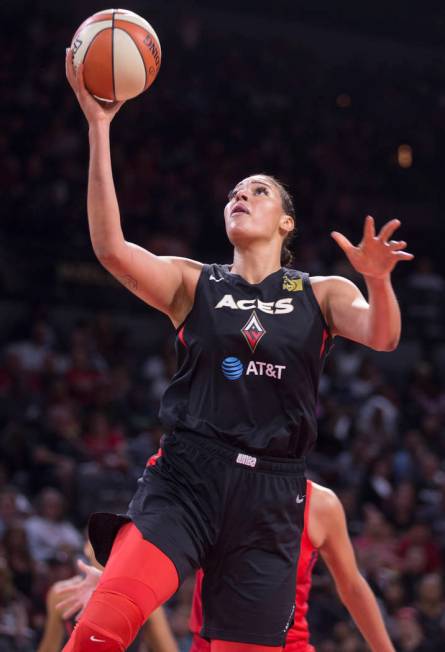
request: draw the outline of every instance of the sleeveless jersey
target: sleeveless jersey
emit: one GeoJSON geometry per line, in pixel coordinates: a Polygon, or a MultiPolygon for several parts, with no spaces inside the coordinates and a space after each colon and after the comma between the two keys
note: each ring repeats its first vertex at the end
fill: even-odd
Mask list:
{"type": "Polygon", "coordinates": [[[316,439],[316,404],[319,379],[329,343],[328,330],[310,283],[308,274],[285,268],[271,274],[259,284],[250,284],[240,276],[229,272],[229,265],[204,265],[197,285],[194,304],[187,318],[177,331],[176,346],[178,366],[177,371],[166,390],[161,403],[160,419],[168,429],[190,431],[222,442],[254,454],[282,458],[300,458],[309,451],[316,439]]]}
{"type": "MultiPolygon", "coordinates": [[[[300,554],[297,569],[297,577],[294,623],[288,630],[284,652],[311,652],[315,649],[309,644],[309,631],[307,619],[308,602],[311,586],[313,569],[318,558],[318,551],[312,544],[308,535],[309,519],[309,511],[312,492],[312,481],[306,480],[306,499],[304,519],[304,527],[301,541],[300,554]]],[[[202,589],[203,571],[199,570],[196,574],[196,578],[189,627],[194,636],[192,652],[210,652],[210,644],[199,636],[203,622],[202,609],[202,589]]]]}

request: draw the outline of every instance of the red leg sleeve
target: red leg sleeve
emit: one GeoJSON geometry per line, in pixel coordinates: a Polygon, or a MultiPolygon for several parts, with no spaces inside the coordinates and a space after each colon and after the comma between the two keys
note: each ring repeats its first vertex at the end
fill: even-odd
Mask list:
{"type": "Polygon", "coordinates": [[[178,576],[173,562],[155,546],[142,538],[141,534],[133,524],[129,523],[121,528],[115,541],[103,575],[68,643],[63,652],[98,652],[99,642],[101,652],[121,652],[128,647],[149,615],[175,592],[178,586],[178,576]]]}

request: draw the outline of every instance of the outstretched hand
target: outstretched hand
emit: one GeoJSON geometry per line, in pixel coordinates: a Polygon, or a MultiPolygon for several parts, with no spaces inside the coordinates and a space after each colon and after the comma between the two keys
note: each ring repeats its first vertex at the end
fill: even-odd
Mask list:
{"type": "Polygon", "coordinates": [[[413,254],[403,251],[408,244],[404,241],[388,240],[402,223],[397,219],[393,219],[385,224],[377,236],[375,230],[375,223],[373,217],[367,216],[365,221],[362,241],[355,247],[345,236],[338,232],[332,232],[331,236],[341,248],[356,271],[366,277],[373,278],[383,278],[389,275],[399,261],[408,261],[414,258],[413,254]]]}
{"type": "Polygon", "coordinates": [[[58,612],[64,620],[68,619],[76,615],[76,619],[80,616],[88,602],[100,579],[102,572],[78,559],[77,564],[79,570],[84,576],[77,576],[60,584],[55,590],[55,606],[58,612]]]}
{"type": "Polygon", "coordinates": [[[66,58],[65,62],[66,74],[69,83],[75,94],[89,124],[96,122],[105,122],[109,124],[125,102],[122,101],[116,102],[100,102],[94,98],[85,86],[83,64],[80,64],[76,69],[74,68],[72,51],[69,47],[66,51],[66,58]]]}

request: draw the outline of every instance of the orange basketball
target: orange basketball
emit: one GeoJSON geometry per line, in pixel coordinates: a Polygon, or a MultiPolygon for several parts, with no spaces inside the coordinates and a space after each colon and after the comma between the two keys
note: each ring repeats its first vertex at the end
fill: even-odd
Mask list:
{"type": "Polygon", "coordinates": [[[137,96],[149,87],[154,81],[159,71],[161,60],[161,47],[156,32],[147,21],[135,13],[122,9],[110,9],[96,13],[82,23],[74,35],[71,45],[74,67],[84,63],[84,78],[87,89],[98,99],[107,101],[126,100],[137,96]]]}

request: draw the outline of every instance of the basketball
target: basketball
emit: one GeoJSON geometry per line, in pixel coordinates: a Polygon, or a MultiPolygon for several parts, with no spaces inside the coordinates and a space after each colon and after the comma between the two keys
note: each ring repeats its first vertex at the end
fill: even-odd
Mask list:
{"type": "Polygon", "coordinates": [[[161,60],[161,47],[156,32],[147,21],[135,13],[124,9],[110,9],[95,13],[81,24],[75,33],[71,45],[73,56],[73,63],[76,69],[79,64],[84,63],[84,78],[87,89],[97,99],[111,102],[131,99],[146,90],[154,81],[159,71],[161,60]]]}

